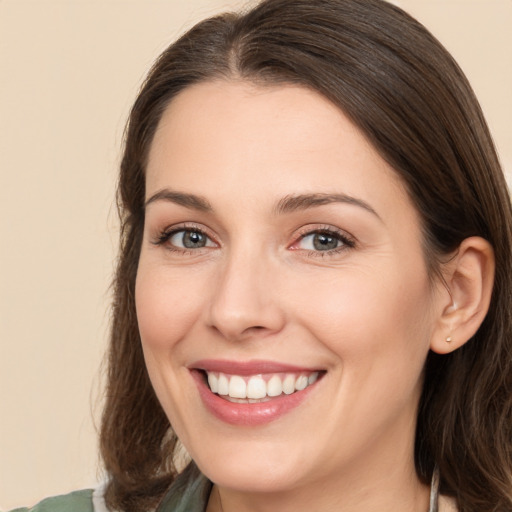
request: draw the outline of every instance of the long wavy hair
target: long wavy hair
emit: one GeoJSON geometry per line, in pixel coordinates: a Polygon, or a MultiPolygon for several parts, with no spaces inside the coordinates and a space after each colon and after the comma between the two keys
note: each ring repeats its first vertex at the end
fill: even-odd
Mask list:
{"type": "Polygon", "coordinates": [[[442,256],[455,250],[466,237],[481,236],[489,241],[495,250],[496,272],[491,305],[486,318],[475,336],[460,349],[448,355],[429,354],[425,366],[424,387],[419,406],[415,453],[416,471],[421,481],[428,482],[436,465],[440,468],[442,492],[455,497],[461,512],[512,511],[512,214],[509,194],[488,127],[468,81],[448,52],[423,26],[400,9],[381,0],[264,0],[245,13],[219,15],[195,25],[157,59],[138,95],[128,121],[118,189],[118,205],[122,224],[119,261],[115,278],[107,389],[101,432],[101,454],[110,479],[106,495],[108,506],[128,512],[154,508],[177,475],[174,459],[178,441],[151,387],[144,362],[136,317],[134,291],[144,220],[145,170],[149,147],[163,111],[177,94],[193,84],[210,80],[242,80],[258,84],[297,84],[315,91],[340,107],[402,179],[421,217],[427,266],[433,277],[439,270],[442,256]]]}

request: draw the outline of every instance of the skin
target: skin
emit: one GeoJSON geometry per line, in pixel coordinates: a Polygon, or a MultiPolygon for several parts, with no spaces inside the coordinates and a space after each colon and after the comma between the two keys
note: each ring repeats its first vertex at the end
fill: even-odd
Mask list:
{"type": "Polygon", "coordinates": [[[451,298],[445,287],[430,281],[425,265],[418,215],[397,175],[337,107],[314,92],[295,86],[263,87],[236,81],[218,81],[194,85],[178,95],[164,113],[151,147],[147,169],[147,200],[165,189],[200,196],[211,204],[211,212],[158,197],[147,205],[145,227],[136,285],[137,314],[147,369],[158,397],[175,430],[199,468],[215,483],[208,510],[239,511],[428,511],[428,489],[417,480],[413,457],[414,433],[425,359],[451,298]],[[203,405],[188,367],[195,361],[206,358],[244,361],[263,359],[327,371],[305,402],[274,422],[254,427],[229,425],[212,416],[203,405]],[[283,198],[305,194],[342,194],[365,203],[337,202],[277,213],[275,206],[283,198]],[[201,230],[209,237],[207,246],[197,249],[181,249],[181,233],[158,245],[157,240],[169,229],[201,230]],[[340,233],[350,241],[340,242],[335,252],[315,250],[310,234],[321,229],[340,233]]]}

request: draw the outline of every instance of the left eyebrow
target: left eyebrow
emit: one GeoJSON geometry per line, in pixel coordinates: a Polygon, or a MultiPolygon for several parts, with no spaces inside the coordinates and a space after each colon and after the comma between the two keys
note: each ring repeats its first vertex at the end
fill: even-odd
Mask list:
{"type": "Polygon", "coordinates": [[[357,206],[373,214],[380,220],[382,220],[378,214],[369,204],[362,200],[345,194],[332,194],[315,193],[311,194],[291,195],[280,199],[274,208],[274,212],[277,214],[284,214],[308,209],[314,207],[335,203],[342,203],[357,206]]]}
{"type": "Polygon", "coordinates": [[[145,203],[144,208],[157,201],[165,201],[177,204],[189,209],[207,212],[213,211],[213,208],[206,198],[192,194],[172,190],[165,188],[152,195],[145,203]]]}

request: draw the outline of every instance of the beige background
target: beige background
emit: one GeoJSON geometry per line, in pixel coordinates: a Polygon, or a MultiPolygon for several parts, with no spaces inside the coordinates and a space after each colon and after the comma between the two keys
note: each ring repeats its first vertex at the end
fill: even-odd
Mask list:
{"type": "MultiPolygon", "coordinates": [[[[0,0],[0,393],[0,505],[6,508],[33,503],[45,496],[95,484],[101,477],[97,462],[94,421],[100,409],[101,364],[108,325],[109,288],[117,237],[113,192],[123,127],[129,106],[150,63],[166,45],[193,22],[220,10],[243,4],[237,0],[179,0],[0,0]]],[[[395,2],[422,20],[454,54],[472,82],[485,111],[506,168],[512,174],[512,0],[403,0],[395,2]]]]}

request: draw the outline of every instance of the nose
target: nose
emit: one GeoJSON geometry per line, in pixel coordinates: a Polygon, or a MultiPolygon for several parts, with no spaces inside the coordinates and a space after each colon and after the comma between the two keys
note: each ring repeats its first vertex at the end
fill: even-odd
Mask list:
{"type": "Polygon", "coordinates": [[[247,254],[248,250],[245,254],[232,255],[223,263],[223,267],[218,276],[217,287],[213,292],[209,310],[209,324],[225,338],[232,341],[242,340],[253,337],[262,337],[279,332],[283,328],[285,321],[285,314],[278,293],[279,271],[276,265],[267,259],[261,254],[247,254]]]}

